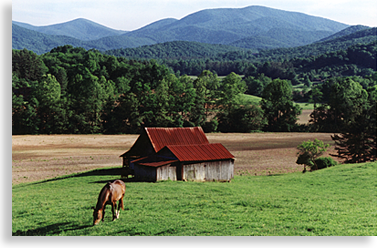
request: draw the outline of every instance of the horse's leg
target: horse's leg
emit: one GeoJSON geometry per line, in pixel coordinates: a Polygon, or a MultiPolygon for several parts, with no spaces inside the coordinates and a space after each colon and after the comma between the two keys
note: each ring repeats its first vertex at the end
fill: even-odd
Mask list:
{"type": "Polygon", "coordinates": [[[122,201],[121,203],[122,197],[119,201],[117,213],[117,217],[116,215],[117,219],[119,218],[120,210],[120,209],[122,205],[122,201]]]}
{"type": "Polygon", "coordinates": [[[113,218],[113,222],[116,218],[116,201],[114,204],[114,202],[110,205],[112,205],[112,210],[113,218]]]}
{"type": "Polygon", "coordinates": [[[102,212],[102,222],[104,222],[105,210],[105,206],[102,212]]]}

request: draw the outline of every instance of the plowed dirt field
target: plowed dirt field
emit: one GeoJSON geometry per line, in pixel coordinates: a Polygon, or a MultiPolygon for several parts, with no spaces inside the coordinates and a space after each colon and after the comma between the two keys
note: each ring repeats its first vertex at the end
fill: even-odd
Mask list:
{"type": "MultiPolygon", "coordinates": [[[[12,137],[12,184],[42,180],[64,175],[90,170],[97,168],[121,166],[122,160],[119,156],[129,149],[137,139],[138,135],[21,135],[12,137]]],[[[297,152],[296,147],[302,142],[316,138],[332,145],[331,134],[319,133],[263,133],[241,134],[219,134],[215,133],[206,135],[211,143],[222,143],[235,157],[235,174],[267,175],[287,173],[302,171],[303,167],[296,164],[297,152]]],[[[333,145],[326,155],[335,151],[333,145]]]]}

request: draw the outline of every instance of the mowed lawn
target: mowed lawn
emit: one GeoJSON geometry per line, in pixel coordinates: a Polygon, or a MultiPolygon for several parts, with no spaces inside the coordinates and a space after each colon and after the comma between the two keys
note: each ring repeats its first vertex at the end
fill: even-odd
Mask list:
{"type": "Polygon", "coordinates": [[[210,182],[177,182],[167,181],[154,183],[134,182],[126,182],[125,210],[120,212],[120,219],[111,222],[111,210],[108,205],[105,221],[96,226],[92,226],[92,208],[96,203],[99,192],[106,182],[119,178],[116,168],[101,169],[39,182],[19,184],[12,187],[12,235],[59,235],[63,236],[80,235],[119,235],[123,236],[136,235],[173,235],[177,236],[196,235],[255,235],[260,236],[269,235],[278,236],[295,235],[377,236],[377,185],[376,181],[377,162],[361,164],[341,165],[313,172],[266,176],[236,176],[230,183],[210,182]]]}

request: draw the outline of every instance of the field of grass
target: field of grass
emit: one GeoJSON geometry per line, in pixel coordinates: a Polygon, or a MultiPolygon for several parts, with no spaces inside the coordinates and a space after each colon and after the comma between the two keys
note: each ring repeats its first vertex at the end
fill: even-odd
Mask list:
{"type": "Polygon", "coordinates": [[[125,211],[121,210],[120,218],[112,223],[110,206],[108,206],[105,221],[96,226],[92,226],[92,208],[96,203],[99,192],[106,182],[118,178],[119,169],[113,168],[100,169],[33,183],[21,183],[12,187],[12,235],[54,235],[65,236],[88,235],[114,235],[127,236],[132,235],[164,236],[173,235],[177,236],[206,235],[216,236],[235,235],[311,236],[315,235],[358,236],[377,236],[377,185],[376,180],[377,162],[363,164],[341,165],[309,173],[297,173],[269,176],[236,176],[230,183],[208,182],[176,182],[168,181],[155,183],[133,182],[126,182],[125,211]]]}
{"type": "MultiPolygon", "coordinates": [[[[239,98],[237,103],[243,105],[259,105],[261,99],[262,99],[261,97],[245,94],[241,94],[241,95],[239,98]]],[[[297,103],[302,109],[303,110],[313,110],[314,108],[314,104],[312,103],[297,103]]]]}

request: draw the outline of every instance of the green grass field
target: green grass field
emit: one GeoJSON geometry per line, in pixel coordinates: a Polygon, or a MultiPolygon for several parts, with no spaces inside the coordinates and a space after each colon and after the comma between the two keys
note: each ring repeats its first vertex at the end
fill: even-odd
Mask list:
{"type": "MultiPolygon", "coordinates": [[[[262,98],[261,97],[253,96],[254,95],[241,94],[239,98],[237,103],[243,105],[259,105],[262,98]]],[[[303,110],[313,110],[314,108],[314,104],[312,103],[297,103],[302,109],[303,110]]]]}
{"type": "Polygon", "coordinates": [[[96,226],[92,226],[92,208],[96,203],[99,192],[107,181],[117,179],[116,169],[102,169],[40,182],[15,185],[12,189],[12,235],[58,235],[62,236],[91,235],[119,235],[123,236],[134,235],[173,235],[177,236],[196,235],[255,235],[294,236],[298,235],[311,236],[315,235],[358,236],[377,236],[377,185],[376,181],[377,162],[363,164],[341,165],[313,172],[266,176],[237,176],[230,183],[210,182],[176,182],[168,181],[155,183],[133,182],[126,182],[125,211],[121,211],[120,219],[111,222],[111,210],[108,205],[105,221],[96,226]]]}

